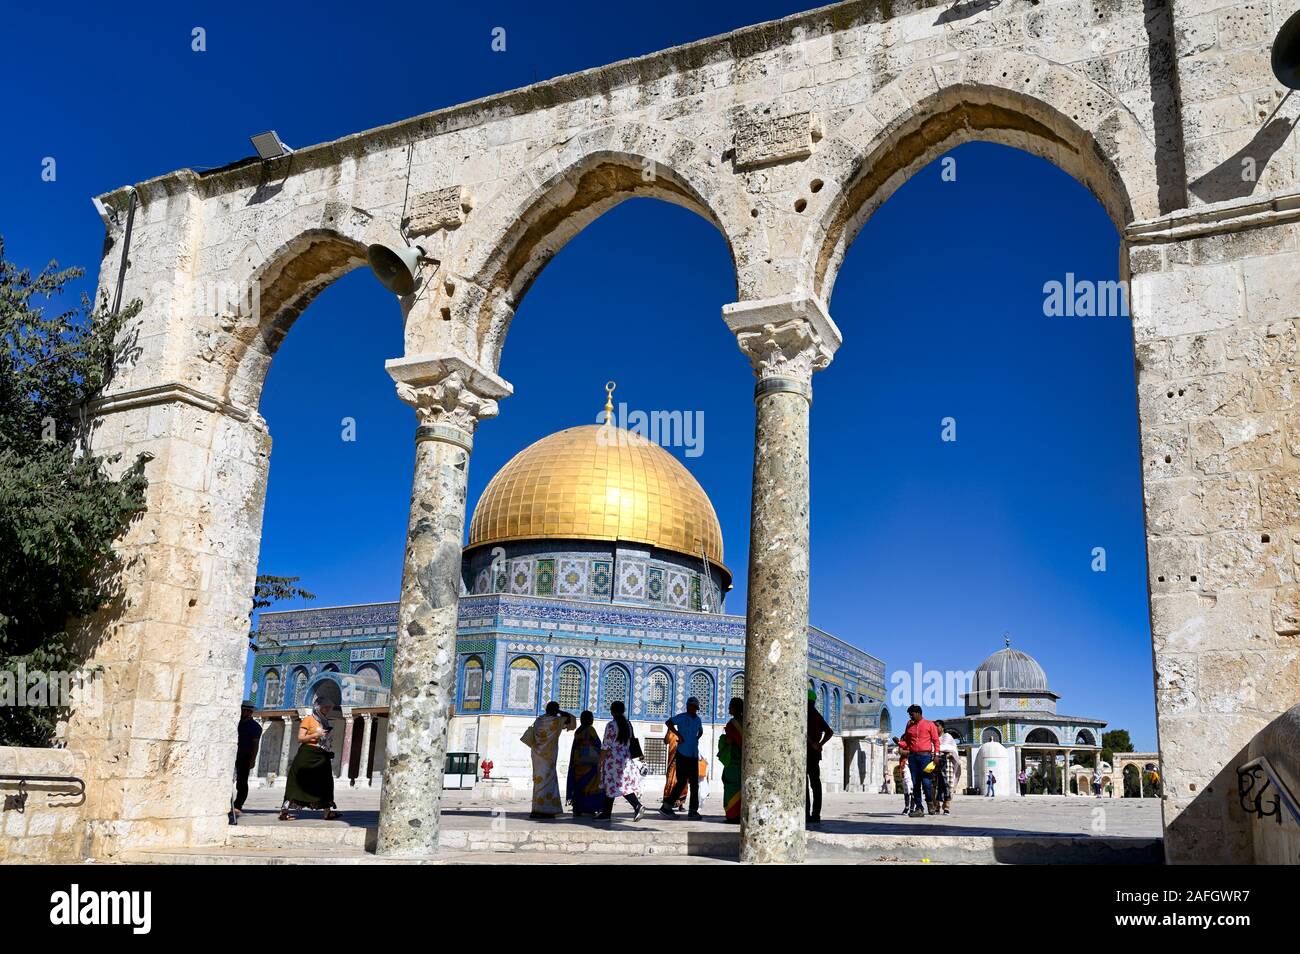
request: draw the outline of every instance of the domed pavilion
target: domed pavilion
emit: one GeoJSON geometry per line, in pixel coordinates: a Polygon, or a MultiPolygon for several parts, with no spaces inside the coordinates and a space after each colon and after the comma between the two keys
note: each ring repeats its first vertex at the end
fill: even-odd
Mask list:
{"type": "MultiPolygon", "coordinates": [[[[984,742],[997,742],[1009,749],[1016,773],[1040,771],[1053,792],[1068,791],[1069,770],[1076,757],[1094,752],[1099,757],[1104,720],[1058,713],[1059,695],[1050,689],[1046,672],[1033,656],[1011,647],[1009,636],[1004,647],[987,657],[975,670],[970,691],[964,696],[965,717],[944,719],[947,729],[958,738],[962,748],[971,758],[984,742]]],[[[1000,785],[999,794],[1019,794],[1016,785],[1000,785]]]]}

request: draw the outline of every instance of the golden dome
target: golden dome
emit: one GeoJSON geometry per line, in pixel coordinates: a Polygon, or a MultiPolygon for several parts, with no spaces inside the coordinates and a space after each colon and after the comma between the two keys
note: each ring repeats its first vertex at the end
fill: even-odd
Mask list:
{"type": "Polygon", "coordinates": [[[723,563],[722,531],[710,500],[690,472],[666,450],[633,432],[607,424],[571,427],[541,439],[514,456],[489,482],[477,504],[470,526],[468,548],[508,541],[536,539],[576,539],[640,543],[698,558],[703,554],[716,564],[723,563]]]}

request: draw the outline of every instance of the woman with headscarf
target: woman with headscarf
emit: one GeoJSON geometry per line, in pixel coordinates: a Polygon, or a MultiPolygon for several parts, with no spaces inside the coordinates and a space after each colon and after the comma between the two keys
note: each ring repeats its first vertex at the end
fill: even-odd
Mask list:
{"type": "Polygon", "coordinates": [[[326,820],[340,818],[340,813],[335,810],[332,753],[329,733],[332,729],[329,720],[333,704],[318,697],[310,714],[300,724],[297,737],[300,744],[287,775],[284,801],[279,816],[280,821],[292,820],[291,811],[304,808],[323,811],[326,820]]]}
{"type": "MultiPolygon", "coordinates": [[[[672,796],[677,782],[676,755],[680,736],[672,729],[668,727],[665,738],[667,766],[665,774],[665,783],[663,795],[663,800],[666,805],[672,796]]],[[[685,788],[681,795],[670,807],[675,811],[681,811],[685,808],[686,792],[685,788]]]]}
{"type": "Polygon", "coordinates": [[[633,822],[643,817],[644,807],[638,797],[641,781],[641,764],[633,755],[633,747],[636,742],[630,722],[625,716],[625,704],[616,701],[609,706],[612,718],[605,728],[602,745],[602,775],[605,798],[604,810],[596,817],[606,819],[611,817],[615,799],[620,796],[626,799],[633,809],[633,822]]]}
{"type": "Polygon", "coordinates": [[[525,732],[521,739],[532,751],[533,787],[531,818],[555,818],[562,812],[563,808],[560,798],[557,769],[559,742],[562,731],[573,731],[577,723],[572,715],[561,710],[558,702],[549,701],[544,711],[525,732]]]}
{"type": "Polygon", "coordinates": [[[593,725],[594,717],[591,711],[583,711],[579,718],[580,723],[572,744],[566,787],[566,801],[571,805],[574,816],[586,814],[596,815],[604,811],[606,801],[601,775],[602,742],[593,725]]]}
{"type": "Polygon", "coordinates": [[[959,752],[955,738],[948,732],[941,721],[937,721],[935,726],[941,730],[938,772],[935,799],[935,807],[945,815],[950,814],[951,801],[960,777],[959,752]]]}
{"type": "Polygon", "coordinates": [[[732,717],[725,726],[723,734],[719,739],[718,757],[723,767],[722,776],[725,817],[725,823],[736,824],[740,822],[741,810],[741,776],[743,733],[742,723],[743,709],[743,700],[734,697],[729,704],[729,711],[732,717]]]}

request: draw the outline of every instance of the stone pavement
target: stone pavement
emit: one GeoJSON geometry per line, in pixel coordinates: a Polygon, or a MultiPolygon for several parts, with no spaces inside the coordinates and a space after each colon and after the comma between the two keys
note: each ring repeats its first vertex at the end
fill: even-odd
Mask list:
{"type": "MultiPolygon", "coordinates": [[[[952,815],[918,820],[900,814],[901,796],[839,793],[826,796],[822,823],[809,831],[809,860],[821,863],[1152,863],[1160,860],[1160,801],[1046,796],[1019,799],[958,798],[952,815]]],[[[651,809],[639,823],[633,823],[625,802],[617,805],[611,822],[567,816],[551,821],[529,819],[527,801],[477,802],[465,792],[446,794],[439,854],[427,863],[724,863],[734,861],[738,850],[738,827],[723,823],[720,796],[705,800],[703,822],[664,818],[651,809]]],[[[124,860],[178,863],[381,863],[373,853],[379,801],[377,788],[340,788],[336,794],[344,818],[326,822],[319,813],[301,812],[293,822],[278,822],[278,791],[255,788],[226,848],[132,854],[124,860]]]]}

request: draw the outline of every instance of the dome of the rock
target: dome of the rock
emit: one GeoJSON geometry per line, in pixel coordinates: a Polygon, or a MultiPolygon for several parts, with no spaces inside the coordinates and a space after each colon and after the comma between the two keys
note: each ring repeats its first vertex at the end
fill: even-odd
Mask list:
{"type": "Polygon", "coordinates": [[[709,498],[689,471],[670,453],[636,433],[611,425],[579,425],[544,437],[515,455],[488,483],[474,511],[469,530],[469,549],[507,541],[566,539],[638,543],[721,564],[724,558],[721,528],[709,498]]]}

